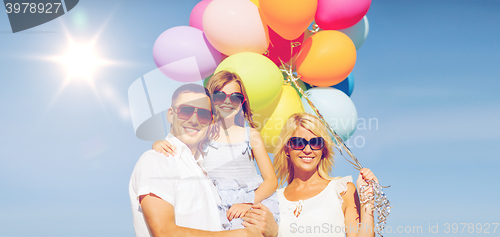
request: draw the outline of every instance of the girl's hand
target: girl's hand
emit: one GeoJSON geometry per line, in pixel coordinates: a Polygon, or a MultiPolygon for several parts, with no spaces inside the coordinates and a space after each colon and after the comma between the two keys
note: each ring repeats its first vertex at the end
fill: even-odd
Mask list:
{"type": "Polygon", "coordinates": [[[251,208],[252,204],[244,203],[236,203],[238,204],[233,204],[229,209],[226,214],[229,221],[230,221],[235,218],[242,218],[251,208]]]}
{"type": "Polygon", "coordinates": [[[157,140],[159,141],[155,141],[152,146],[152,149],[158,152],[162,153],[166,156],[169,157],[169,155],[175,155],[177,152],[175,147],[171,145],[168,141],[164,140],[157,140]]]}

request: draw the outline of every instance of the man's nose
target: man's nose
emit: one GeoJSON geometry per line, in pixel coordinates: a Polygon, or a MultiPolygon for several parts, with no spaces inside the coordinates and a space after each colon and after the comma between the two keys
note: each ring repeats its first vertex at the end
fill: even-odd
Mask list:
{"type": "Polygon", "coordinates": [[[192,125],[198,125],[199,123],[197,111],[196,110],[188,120],[188,122],[192,125]]]}

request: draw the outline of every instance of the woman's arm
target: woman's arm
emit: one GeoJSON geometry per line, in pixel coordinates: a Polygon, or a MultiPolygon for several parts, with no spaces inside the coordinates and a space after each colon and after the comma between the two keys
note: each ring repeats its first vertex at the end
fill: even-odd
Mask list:
{"type": "Polygon", "coordinates": [[[255,128],[251,128],[251,138],[252,152],[263,178],[263,183],[259,186],[255,192],[255,197],[254,204],[260,203],[263,200],[271,196],[276,190],[278,186],[278,183],[276,175],[270,159],[265,148],[264,143],[260,134],[255,128]]]}
{"type": "Polygon", "coordinates": [[[158,140],[154,142],[152,146],[152,149],[158,152],[162,153],[166,156],[172,155],[172,156],[176,154],[177,152],[176,147],[169,143],[168,141],[164,140],[158,140]]]}
{"type": "MultiPolygon", "coordinates": [[[[342,207],[344,211],[345,225],[347,230],[346,237],[375,237],[374,227],[375,229],[374,220],[373,209],[374,205],[374,201],[372,200],[365,204],[361,205],[359,200],[358,193],[354,184],[348,182],[348,186],[347,190],[343,196],[343,203],[342,207]]],[[[358,187],[366,184],[366,180],[372,179],[378,182],[377,178],[373,174],[369,169],[364,168],[360,170],[360,174],[357,181],[358,187]]],[[[372,192],[372,190],[370,189],[365,192],[372,192]]]]}

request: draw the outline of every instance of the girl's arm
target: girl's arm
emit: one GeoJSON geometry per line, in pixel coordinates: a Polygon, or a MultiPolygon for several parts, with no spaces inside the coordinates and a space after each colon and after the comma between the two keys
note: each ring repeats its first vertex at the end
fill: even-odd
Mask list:
{"type": "Polygon", "coordinates": [[[169,143],[168,141],[164,140],[158,140],[154,142],[152,146],[152,149],[158,152],[162,153],[166,156],[172,155],[172,156],[176,154],[177,152],[176,147],[169,143]]]}
{"type": "Polygon", "coordinates": [[[251,128],[250,138],[251,140],[252,152],[264,180],[262,184],[256,189],[255,193],[255,197],[254,204],[258,204],[263,200],[271,196],[276,190],[278,186],[278,183],[276,175],[270,159],[265,148],[265,145],[259,132],[255,129],[251,128]]]}
{"type": "MultiPolygon", "coordinates": [[[[345,225],[347,230],[346,237],[375,237],[374,227],[375,229],[374,220],[373,209],[374,205],[374,201],[372,200],[365,204],[361,205],[359,200],[358,193],[354,184],[349,182],[347,190],[343,196],[343,203],[342,207],[344,211],[345,225]]],[[[357,181],[358,187],[366,184],[365,180],[369,180],[372,179],[378,182],[377,178],[373,174],[369,169],[364,168],[360,170],[360,174],[357,181]]],[[[365,191],[368,192],[374,192],[370,189],[365,191]]]]}

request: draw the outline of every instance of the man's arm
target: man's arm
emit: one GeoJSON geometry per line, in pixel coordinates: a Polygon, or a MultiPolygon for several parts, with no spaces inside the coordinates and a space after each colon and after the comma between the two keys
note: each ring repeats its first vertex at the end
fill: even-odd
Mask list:
{"type": "Polygon", "coordinates": [[[190,228],[180,227],[175,224],[175,217],[174,208],[171,204],[155,195],[151,193],[149,194],[140,196],[139,201],[147,224],[151,232],[154,237],[173,236],[191,237],[192,236],[205,237],[218,236],[216,237],[237,236],[246,236],[250,237],[262,236],[259,229],[255,226],[251,226],[244,229],[233,230],[229,231],[222,231],[216,232],[199,230],[190,228]]]}

